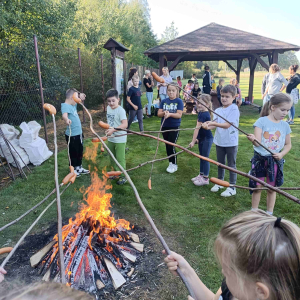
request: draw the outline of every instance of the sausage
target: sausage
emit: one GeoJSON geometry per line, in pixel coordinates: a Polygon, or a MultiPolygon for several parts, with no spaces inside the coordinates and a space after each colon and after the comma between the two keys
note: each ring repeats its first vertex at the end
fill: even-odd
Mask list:
{"type": "Polygon", "coordinates": [[[161,77],[160,77],[154,72],[152,72],[152,75],[154,79],[158,82],[163,83],[165,83],[165,80],[161,77]]]}
{"type": "Polygon", "coordinates": [[[105,150],[101,145],[101,152],[104,152],[105,150]]]}
{"type": "Polygon", "coordinates": [[[14,249],[11,247],[3,247],[5,248],[0,248],[0,255],[5,253],[9,253],[14,249]]]}
{"type": "Polygon", "coordinates": [[[72,97],[75,102],[79,104],[83,102],[82,101],[78,96],[78,92],[75,92],[72,97]]]}
{"type": "MultiPolygon", "coordinates": [[[[101,141],[100,140],[99,138],[93,138],[92,141],[93,143],[97,143],[101,141]]],[[[104,141],[108,140],[107,139],[107,137],[105,136],[100,138],[104,141]]]]}
{"type": "Polygon", "coordinates": [[[109,177],[112,176],[119,176],[123,173],[120,171],[111,171],[106,173],[108,177],[109,175],[109,177]]]}
{"type": "Polygon", "coordinates": [[[70,182],[70,180],[74,175],[74,173],[70,173],[66,176],[65,177],[62,181],[63,184],[65,185],[70,182]]]}
{"type": "Polygon", "coordinates": [[[46,103],[43,105],[43,107],[45,110],[49,110],[48,111],[51,115],[54,115],[52,114],[56,115],[56,109],[53,105],[46,103]]]}
{"type": "Polygon", "coordinates": [[[110,128],[109,124],[105,123],[101,121],[98,122],[98,123],[100,127],[104,128],[105,129],[109,129],[110,128]]]}
{"type": "Polygon", "coordinates": [[[148,188],[151,190],[152,189],[151,184],[151,179],[149,179],[148,182],[148,188]]]}
{"type": "Polygon", "coordinates": [[[71,173],[75,172],[74,171],[74,167],[73,166],[69,166],[70,172],[71,173]]]}
{"type": "Polygon", "coordinates": [[[210,181],[215,184],[217,184],[221,186],[227,187],[231,187],[230,186],[229,182],[221,180],[217,178],[212,177],[211,179],[210,177],[210,181]]]}
{"type": "Polygon", "coordinates": [[[70,182],[73,184],[74,183],[76,178],[77,178],[77,175],[75,173],[71,173],[73,174],[73,177],[71,177],[70,182]]]}

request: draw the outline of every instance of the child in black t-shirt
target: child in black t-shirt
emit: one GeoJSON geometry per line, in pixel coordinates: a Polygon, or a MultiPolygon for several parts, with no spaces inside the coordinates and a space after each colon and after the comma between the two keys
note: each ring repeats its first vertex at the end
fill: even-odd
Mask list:
{"type": "Polygon", "coordinates": [[[130,126],[134,119],[136,115],[137,115],[139,126],[140,131],[143,131],[143,113],[141,101],[141,92],[139,86],[139,77],[137,76],[133,76],[132,79],[133,85],[129,90],[127,94],[127,101],[129,104],[129,115],[128,128],[129,130],[130,126]]]}
{"type": "MultiPolygon", "coordinates": [[[[203,128],[201,128],[202,123],[206,122],[211,120],[212,115],[205,106],[201,105],[201,102],[207,106],[212,109],[211,95],[204,94],[199,97],[197,104],[198,114],[197,127],[194,132],[193,139],[190,145],[191,149],[195,144],[197,139],[198,141],[199,155],[206,157],[209,157],[210,151],[213,141],[213,136],[211,130],[206,130],[203,128]]],[[[210,166],[209,162],[204,160],[200,159],[200,174],[192,179],[193,183],[197,186],[209,185],[209,180],[208,175],[209,177],[210,166]]]]}
{"type": "Polygon", "coordinates": [[[194,87],[192,90],[191,95],[197,98],[198,98],[198,97],[201,92],[201,88],[200,90],[199,85],[200,84],[196,83],[195,82],[194,87]]]}

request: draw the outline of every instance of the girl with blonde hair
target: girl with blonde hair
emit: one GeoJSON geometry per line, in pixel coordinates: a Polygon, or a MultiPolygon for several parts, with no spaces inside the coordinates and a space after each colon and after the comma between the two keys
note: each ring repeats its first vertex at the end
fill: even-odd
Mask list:
{"type": "Polygon", "coordinates": [[[280,69],[278,65],[276,64],[272,64],[269,69],[269,73],[270,73],[268,81],[268,84],[264,93],[262,97],[263,101],[263,105],[270,100],[271,97],[276,94],[283,91],[287,85],[288,83],[284,76],[280,73],[280,69]]]}
{"type": "Polygon", "coordinates": [[[163,67],[162,69],[163,75],[159,76],[164,79],[164,83],[157,83],[157,87],[159,90],[159,96],[161,101],[167,98],[167,88],[168,84],[172,82],[172,78],[169,74],[169,70],[168,67],[163,67]]]}
{"type": "MultiPolygon", "coordinates": [[[[222,272],[225,277],[220,288],[216,294],[209,290],[199,278],[196,273],[185,259],[181,256],[173,252],[164,259],[168,267],[171,272],[175,273],[177,267],[179,267],[192,288],[198,300],[229,300],[233,299],[240,300],[253,300],[257,299],[264,300],[300,300],[300,230],[298,226],[287,220],[271,216],[260,210],[255,212],[249,211],[240,214],[230,220],[224,225],[219,233],[215,242],[215,252],[218,260],[222,268],[222,272]]],[[[192,299],[189,295],[188,299],[192,299]]]]}

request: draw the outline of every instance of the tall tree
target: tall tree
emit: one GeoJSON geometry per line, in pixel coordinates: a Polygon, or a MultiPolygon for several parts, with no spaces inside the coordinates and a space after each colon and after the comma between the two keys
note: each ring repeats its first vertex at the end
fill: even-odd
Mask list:
{"type": "Polygon", "coordinates": [[[177,27],[175,27],[175,24],[173,20],[171,24],[169,27],[167,26],[163,33],[161,38],[159,42],[161,44],[169,41],[174,39],[178,37],[179,32],[177,27]]]}

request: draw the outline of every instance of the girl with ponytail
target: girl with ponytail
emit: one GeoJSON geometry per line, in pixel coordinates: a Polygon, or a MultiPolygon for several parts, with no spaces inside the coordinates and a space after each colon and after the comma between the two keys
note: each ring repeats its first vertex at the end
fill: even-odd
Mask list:
{"type": "MultiPolygon", "coordinates": [[[[261,116],[254,124],[254,133],[247,136],[254,146],[254,155],[251,161],[251,169],[250,174],[262,180],[267,179],[267,183],[273,186],[280,186],[284,183],[283,172],[283,166],[284,162],[283,157],[291,150],[291,140],[290,136],[291,130],[289,125],[285,122],[283,120],[288,113],[292,105],[291,97],[287,94],[282,93],[278,93],[271,97],[270,101],[266,102],[261,112],[261,116]],[[272,155],[262,147],[257,144],[256,140],[261,143],[274,154],[272,155]]],[[[267,213],[272,215],[275,204],[276,196],[276,192],[269,190],[267,192],[267,213]]],[[[261,191],[254,191],[252,194],[252,210],[257,210],[259,205],[261,195],[261,191]]],[[[261,185],[250,179],[249,184],[250,187],[254,188],[261,185]]]]}

